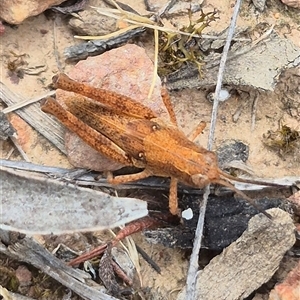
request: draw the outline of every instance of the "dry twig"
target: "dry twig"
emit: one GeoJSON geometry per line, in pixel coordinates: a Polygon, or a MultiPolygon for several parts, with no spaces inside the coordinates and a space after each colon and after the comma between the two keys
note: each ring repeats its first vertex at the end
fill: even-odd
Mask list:
{"type": "MultiPolygon", "coordinates": [[[[203,230],[205,214],[207,203],[208,196],[211,188],[207,186],[204,193],[202,202],[200,208],[198,223],[196,230],[194,244],[189,267],[187,278],[187,285],[186,287],[187,291],[186,295],[186,299],[191,300],[195,299],[195,289],[198,267],[198,261],[202,238],[203,234],[203,230]]],[[[241,3],[241,0],[237,0],[235,6],[229,29],[227,38],[221,59],[218,76],[216,88],[214,93],[215,97],[213,107],[209,136],[208,145],[208,150],[212,150],[213,141],[217,118],[217,114],[219,102],[219,94],[220,94],[225,66],[229,49],[231,43],[235,28],[235,26],[241,3]]]]}

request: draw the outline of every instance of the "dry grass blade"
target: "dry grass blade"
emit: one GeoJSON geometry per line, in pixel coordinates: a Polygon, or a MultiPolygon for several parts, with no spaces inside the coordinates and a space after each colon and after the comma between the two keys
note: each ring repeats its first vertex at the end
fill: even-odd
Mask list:
{"type": "MultiPolygon", "coordinates": [[[[116,9],[104,10],[106,9],[94,7],[92,6],[99,14],[106,16],[111,17],[115,19],[125,21],[129,23],[129,24],[136,25],[141,27],[145,27],[151,29],[165,32],[170,33],[180,34],[190,36],[192,36],[192,34],[175,29],[164,26],[160,26],[150,19],[149,18],[140,16],[136,14],[130,13],[126,11],[123,11],[124,15],[120,15],[120,12],[116,9]]],[[[94,39],[102,39],[102,36],[95,36],[94,39]]],[[[202,36],[197,35],[193,35],[193,37],[197,37],[199,38],[202,36]]],[[[77,36],[75,37],[83,39],[83,37],[77,36]]],[[[90,37],[89,37],[85,39],[90,39],[90,37]]],[[[118,31],[115,32],[118,33],[118,31]]]]}
{"type": "Polygon", "coordinates": [[[154,32],[155,49],[154,56],[154,66],[153,77],[149,91],[148,95],[148,99],[150,99],[154,89],[156,81],[157,76],[158,64],[158,59],[159,43],[159,39],[158,30],[155,29],[154,32]]]}
{"type": "Polygon", "coordinates": [[[4,109],[3,110],[2,112],[6,114],[7,113],[12,112],[16,110],[20,109],[26,106],[39,101],[44,98],[49,97],[55,95],[55,91],[51,91],[43,95],[30,99],[26,99],[20,102],[13,104],[8,107],[4,109]]]}
{"type": "MultiPolygon", "coordinates": [[[[75,38],[86,39],[92,40],[95,39],[99,39],[103,40],[115,37],[129,30],[134,29],[138,27],[142,27],[154,30],[155,51],[154,56],[154,65],[153,80],[148,94],[148,98],[151,98],[155,84],[155,80],[158,68],[159,37],[159,31],[169,34],[171,33],[172,36],[179,35],[188,36],[187,41],[189,41],[193,38],[201,38],[200,34],[203,28],[205,28],[214,18],[215,12],[206,14],[202,13],[201,18],[197,21],[201,21],[198,29],[197,26],[192,26],[190,14],[190,24],[187,28],[191,28],[191,32],[187,32],[186,30],[178,30],[173,28],[169,28],[163,25],[162,26],[148,18],[139,15],[131,12],[126,11],[120,8],[115,1],[110,1],[115,5],[116,9],[109,9],[93,7],[99,14],[109,17],[128,22],[128,26],[110,34],[103,36],[75,36],[75,38]],[[212,15],[210,21],[203,21],[208,15],[212,15]]],[[[201,63],[196,60],[194,53],[191,53],[189,58],[184,58],[187,60],[193,60],[198,66],[200,73],[201,69],[201,63]]],[[[165,51],[166,53],[166,57],[171,55],[165,51]]],[[[184,49],[183,52],[186,53],[190,53],[184,49]]],[[[170,64],[168,62],[166,65],[170,64]]]]}

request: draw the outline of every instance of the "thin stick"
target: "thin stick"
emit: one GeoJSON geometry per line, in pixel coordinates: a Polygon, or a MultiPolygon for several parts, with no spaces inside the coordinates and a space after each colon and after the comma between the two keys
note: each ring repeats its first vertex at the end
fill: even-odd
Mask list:
{"type": "Polygon", "coordinates": [[[53,21],[53,29],[52,33],[53,39],[53,52],[55,59],[57,67],[60,72],[63,72],[63,69],[60,61],[60,57],[59,52],[57,46],[57,33],[56,16],[53,21]]]}
{"type": "Polygon", "coordinates": [[[256,118],[257,105],[258,101],[258,95],[257,92],[254,98],[252,107],[251,122],[251,131],[254,131],[255,128],[256,118]]]}
{"type": "Polygon", "coordinates": [[[16,138],[13,136],[10,137],[10,138],[13,143],[17,149],[19,153],[26,162],[30,162],[30,159],[29,158],[20,145],[17,139],[18,138],[16,138]]]}
{"type": "Polygon", "coordinates": [[[7,161],[11,156],[15,149],[13,148],[12,148],[7,155],[6,157],[7,161]]]}
{"type": "Polygon", "coordinates": [[[55,91],[51,91],[43,95],[30,99],[27,100],[27,99],[9,106],[1,111],[5,114],[12,112],[19,109],[24,107],[28,105],[39,101],[45,98],[52,96],[57,92],[55,91]]]}
{"type": "MultiPolygon", "coordinates": [[[[204,193],[203,198],[203,202],[201,206],[200,205],[199,217],[195,235],[192,254],[190,260],[190,264],[187,277],[186,290],[186,299],[191,300],[195,299],[195,290],[197,275],[199,254],[202,241],[205,214],[209,192],[210,190],[209,186],[207,186],[204,193]]],[[[221,59],[220,64],[215,92],[213,108],[211,120],[210,132],[208,142],[208,150],[212,150],[215,129],[216,125],[218,107],[219,103],[219,96],[222,84],[223,76],[228,53],[229,49],[234,33],[236,22],[241,4],[241,0],[237,0],[235,6],[233,14],[229,28],[227,37],[221,59]]]]}

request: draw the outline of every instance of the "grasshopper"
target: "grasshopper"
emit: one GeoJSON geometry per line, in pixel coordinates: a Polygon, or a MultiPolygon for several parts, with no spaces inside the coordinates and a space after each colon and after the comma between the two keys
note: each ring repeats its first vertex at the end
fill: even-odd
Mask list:
{"type": "Polygon", "coordinates": [[[158,117],[151,109],[132,99],[114,92],[92,87],[86,84],[74,81],[63,73],[53,77],[54,87],[73,92],[85,96],[78,100],[69,99],[66,103],[67,109],[63,108],[54,98],[48,98],[41,106],[42,111],[53,115],[70,130],[74,132],[89,145],[104,155],[126,166],[133,166],[143,169],[140,173],[113,177],[111,173],[108,177],[108,181],[114,184],[124,183],[141,179],[151,176],[158,176],[170,178],[169,209],[172,215],[179,215],[177,195],[177,187],[178,181],[190,187],[202,188],[212,183],[226,186],[249,202],[257,209],[269,217],[267,213],[258,207],[253,200],[232,185],[228,180],[272,186],[279,186],[275,184],[237,178],[223,172],[218,166],[217,158],[215,153],[207,150],[193,142],[206,126],[202,121],[189,138],[178,128],[175,114],[173,110],[169,96],[165,88],[162,89],[161,95],[170,117],[170,121],[165,121],[158,117]]]}

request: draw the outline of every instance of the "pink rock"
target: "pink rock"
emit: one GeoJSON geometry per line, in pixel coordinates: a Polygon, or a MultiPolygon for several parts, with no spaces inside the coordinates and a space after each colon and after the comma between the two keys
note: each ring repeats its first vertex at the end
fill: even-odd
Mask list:
{"type": "Polygon", "coordinates": [[[3,25],[1,21],[0,22],[0,36],[4,34],[5,32],[5,26],[3,25]]]}
{"type": "Polygon", "coordinates": [[[19,282],[20,286],[28,286],[32,284],[32,274],[25,266],[21,265],[17,268],[16,272],[16,276],[19,282]]]}
{"type": "Polygon", "coordinates": [[[300,298],[300,260],[299,262],[293,270],[289,273],[284,282],[281,283],[275,286],[275,287],[270,293],[269,300],[299,300],[300,298]]]}
{"type": "MultiPolygon", "coordinates": [[[[295,8],[300,8],[300,0],[281,0],[285,5],[295,8]]],[[[300,300],[300,297],[299,298],[300,300]]]]}
{"type": "Polygon", "coordinates": [[[66,0],[42,0],[44,1],[36,0],[25,0],[27,1],[19,0],[0,0],[0,18],[11,24],[20,24],[22,21],[31,16],[35,16],[41,13],[47,9],[53,6],[58,5],[66,0]]]}
{"type": "MultiPolygon", "coordinates": [[[[147,98],[153,76],[153,63],[147,55],[144,49],[134,45],[127,45],[107,52],[99,56],[94,57],[90,57],[83,61],[78,62],[68,74],[72,79],[122,94],[141,102],[160,115],[167,116],[160,94],[161,90],[161,83],[159,77],[157,76],[154,90],[151,99],[147,98]]],[[[66,133],[66,146],[69,160],[74,166],[92,169],[98,171],[116,170],[122,167],[120,164],[105,158],[72,133],[66,133]]],[[[56,95],[59,102],[63,102],[68,97],[78,97],[77,94],[68,92],[58,89],[56,95]]]]}

